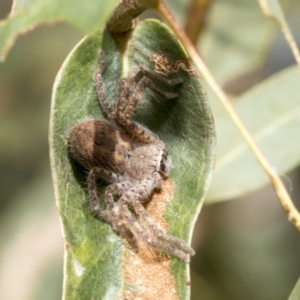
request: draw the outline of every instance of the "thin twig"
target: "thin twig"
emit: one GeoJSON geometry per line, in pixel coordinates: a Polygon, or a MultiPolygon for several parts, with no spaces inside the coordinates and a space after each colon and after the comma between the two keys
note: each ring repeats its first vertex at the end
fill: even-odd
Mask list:
{"type": "Polygon", "coordinates": [[[226,110],[239,131],[267,175],[268,175],[283,208],[287,214],[289,219],[297,228],[300,232],[300,214],[294,205],[280,178],[258,147],[250,134],[247,130],[231,104],[227,96],[218,84],[198,53],[195,47],[186,35],[185,33],[168,9],[161,0],[159,4],[156,8],[176,34],[177,38],[181,41],[187,52],[193,61],[198,70],[209,84],[226,110]]]}
{"type": "Polygon", "coordinates": [[[135,0],[123,0],[118,2],[119,3],[110,19],[107,21],[106,27],[109,32],[113,34],[121,34],[129,31],[133,29],[137,20],[136,17],[148,8],[141,1],[135,0]]]}
{"type": "Polygon", "coordinates": [[[300,67],[300,55],[299,50],[291,32],[284,18],[284,14],[281,14],[281,9],[280,5],[277,1],[273,2],[273,5],[276,6],[278,14],[272,12],[268,3],[266,0],[258,0],[260,6],[263,13],[266,17],[271,19],[278,25],[282,32],[286,40],[299,67],[300,67]]]}

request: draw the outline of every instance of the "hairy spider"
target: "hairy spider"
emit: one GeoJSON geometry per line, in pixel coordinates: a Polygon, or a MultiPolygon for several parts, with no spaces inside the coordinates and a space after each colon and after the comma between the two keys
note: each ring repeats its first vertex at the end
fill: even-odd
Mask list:
{"type": "Polygon", "coordinates": [[[185,262],[189,262],[189,255],[194,255],[194,250],[183,241],[175,236],[164,234],[155,223],[142,204],[147,200],[155,188],[159,188],[162,180],[168,177],[170,168],[170,161],[167,154],[165,144],[153,133],[148,129],[134,121],[131,118],[144,90],[148,88],[164,98],[169,99],[176,98],[177,94],[163,91],[156,87],[150,80],[155,81],[163,85],[174,86],[182,82],[182,79],[166,79],[141,68],[133,75],[122,79],[118,82],[116,99],[111,107],[107,101],[104,91],[102,73],[105,66],[104,61],[104,54],[99,52],[99,67],[94,76],[95,83],[100,104],[110,120],[89,119],[78,124],[71,129],[69,140],[69,150],[72,157],[85,168],[89,171],[87,178],[87,187],[91,210],[94,216],[111,224],[115,230],[124,237],[128,237],[128,232],[137,240],[157,249],[162,250],[177,257],[185,262]],[[100,178],[110,184],[105,191],[105,201],[106,209],[102,210],[99,204],[99,193],[96,181],[100,178]]]}

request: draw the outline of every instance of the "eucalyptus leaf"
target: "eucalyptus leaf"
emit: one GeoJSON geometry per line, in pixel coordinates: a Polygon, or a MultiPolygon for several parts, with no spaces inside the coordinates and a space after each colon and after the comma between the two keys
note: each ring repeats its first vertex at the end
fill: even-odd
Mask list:
{"type": "MultiPolygon", "coordinates": [[[[86,117],[105,118],[99,105],[92,77],[98,65],[98,52],[100,48],[105,54],[106,67],[103,78],[107,99],[112,103],[114,99],[116,86],[118,79],[129,74],[140,66],[153,71],[155,63],[149,59],[156,53],[161,52],[166,55],[171,62],[187,59],[186,53],[166,25],[154,20],[146,20],[138,24],[131,34],[124,54],[124,39],[115,40],[106,32],[89,35],[80,43],[68,57],[56,78],[53,97],[50,129],[51,159],[56,196],[63,227],[63,235],[66,248],[65,263],[64,299],[121,299],[124,289],[130,288],[124,281],[122,268],[124,253],[129,250],[124,249],[121,238],[114,232],[111,226],[93,218],[89,209],[83,184],[86,172],[71,165],[68,156],[68,136],[70,128],[86,117]]],[[[164,100],[148,91],[138,106],[134,119],[150,128],[166,143],[173,165],[170,177],[176,186],[172,201],[168,203],[165,218],[170,228],[168,232],[190,242],[194,224],[201,207],[211,179],[215,152],[215,133],[213,121],[201,83],[198,77],[182,69],[169,75],[170,78],[182,78],[183,82],[174,89],[178,97],[172,100],[164,100]]],[[[180,299],[189,299],[189,284],[188,265],[174,257],[171,263],[171,269],[176,281],[176,288],[180,299]]]]}
{"type": "Polygon", "coordinates": [[[280,4],[279,1],[275,0],[258,0],[259,3],[263,11],[268,17],[272,18],[276,21],[280,23],[281,26],[285,27],[286,30],[289,30],[286,22],[285,17],[280,4]]]}
{"type": "Polygon", "coordinates": [[[300,67],[300,55],[298,47],[297,49],[297,44],[291,32],[287,23],[279,1],[275,0],[259,0],[260,5],[263,12],[266,16],[275,21],[280,27],[285,37],[286,41],[289,45],[294,56],[294,57],[300,67]]]}
{"type": "Polygon", "coordinates": [[[1,22],[0,23],[0,59],[4,59],[15,40],[18,35],[33,28],[42,22],[52,23],[60,21],[65,21],[72,24],[85,33],[88,33],[99,28],[103,28],[108,17],[115,7],[118,1],[116,0],[106,0],[96,1],[92,0],[82,1],[78,1],[75,3],[71,0],[66,0],[62,1],[58,0],[16,0],[13,5],[12,12],[9,18],[1,22]]]}
{"type": "Polygon", "coordinates": [[[279,1],[275,0],[258,0],[258,2],[264,12],[264,13],[268,14],[271,18],[276,18],[276,20],[282,24],[282,25],[287,26],[287,25],[284,14],[281,8],[279,1]]]}
{"type": "Polygon", "coordinates": [[[233,0],[231,1],[215,1],[211,7],[207,20],[207,24],[202,36],[197,46],[204,60],[212,73],[219,83],[223,84],[240,74],[247,72],[254,69],[263,63],[270,46],[277,31],[276,25],[271,22],[267,22],[261,11],[257,1],[249,0],[233,0]]]}
{"type": "MultiPolygon", "coordinates": [[[[274,167],[277,172],[282,175],[299,165],[300,161],[300,145],[299,141],[300,125],[300,100],[299,67],[293,66],[275,75],[268,79],[238,98],[234,100],[234,107],[264,154],[274,167]]],[[[234,197],[241,196],[248,192],[258,189],[269,182],[268,178],[250,151],[225,111],[215,116],[218,139],[217,162],[214,177],[205,203],[211,203],[228,199],[234,197]]]]}

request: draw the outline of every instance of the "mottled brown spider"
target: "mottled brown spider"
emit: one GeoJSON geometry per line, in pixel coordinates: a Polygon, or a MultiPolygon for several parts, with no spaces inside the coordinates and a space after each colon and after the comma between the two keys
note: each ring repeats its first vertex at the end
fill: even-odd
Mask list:
{"type": "Polygon", "coordinates": [[[94,216],[111,224],[114,229],[124,237],[128,237],[129,232],[135,239],[157,249],[164,251],[177,257],[185,262],[189,262],[189,255],[194,255],[194,250],[179,238],[163,233],[142,205],[147,200],[154,189],[159,188],[162,180],[168,177],[170,168],[170,161],[167,154],[165,144],[153,132],[131,119],[144,90],[148,88],[163,98],[170,99],[177,97],[176,93],[169,93],[159,89],[152,81],[157,81],[160,85],[175,86],[183,81],[179,79],[166,79],[141,68],[133,75],[123,78],[118,82],[116,99],[111,107],[107,101],[103,86],[102,73],[105,66],[103,52],[99,53],[99,67],[94,77],[96,87],[100,104],[110,121],[95,119],[89,119],[78,124],[71,129],[69,140],[69,150],[72,157],[80,164],[89,171],[87,178],[87,189],[91,209],[94,216]],[[109,184],[105,191],[105,210],[101,209],[99,203],[99,193],[96,180],[100,178],[109,184]]]}

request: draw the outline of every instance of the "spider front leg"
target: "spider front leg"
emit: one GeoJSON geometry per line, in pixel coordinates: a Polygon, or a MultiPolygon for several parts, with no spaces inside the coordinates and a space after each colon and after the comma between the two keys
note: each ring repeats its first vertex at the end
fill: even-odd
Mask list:
{"type": "Polygon", "coordinates": [[[145,244],[173,255],[186,262],[189,262],[189,255],[194,255],[194,250],[183,241],[175,237],[169,235],[163,234],[142,205],[143,200],[148,198],[150,194],[156,186],[158,186],[161,179],[160,175],[157,173],[153,173],[137,184],[127,183],[122,183],[114,184],[113,192],[117,194],[123,194],[119,200],[119,215],[120,219],[115,222],[122,222],[127,229],[133,233],[137,240],[142,240],[145,244]],[[128,207],[132,207],[138,219],[132,213],[128,207]],[[125,184],[127,188],[122,187],[125,184]],[[123,193],[125,189],[127,192],[123,193]]]}
{"type": "Polygon", "coordinates": [[[116,174],[113,174],[102,168],[98,167],[95,167],[90,170],[87,180],[87,184],[90,206],[93,215],[97,218],[102,219],[107,222],[111,222],[110,221],[111,216],[117,215],[117,213],[114,204],[113,198],[109,198],[105,199],[106,201],[106,210],[103,211],[100,207],[99,202],[99,195],[97,183],[97,179],[100,178],[105,180],[109,182],[112,182],[116,180],[120,180],[116,174]]]}
{"type": "Polygon", "coordinates": [[[182,79],[165,79],[144,69],[140,69],[133,77],[124,78],[118,85],[117,98],[115,101],[115,112],[114,121],[132,136],[140,141],[148,144],[153,143],[158,143],[159,141],[158,137],[149,130],[141,125],[133,121],[131,118],[142,95],[147,87],[164,98],[169,99],[177,97],[177,94],[166,92],[156,87],[149,79],[155,80],[162,84],[174,86],[182,82],[182,79]],[[131,90],[131,94],[127,92],[131,90]],[[145,80],[141,81],[144,78],[145,76],[145,80]]]}
{"type": "Polygon", "coordinates": [[[141,223],[143,223],[149,230],[156,239],[162,241],[167,245],[171,245],[177,247],[183,251],[188,254],[193,255],[195,254],[195,251],[182,240],[174,236],[169,235],[162,233],[160,229],[158,227],[153,221],[151,217],[144,208],[141,204],[138,198],[137,198],[133,201],[132,205],[136,214],[138,214],[140,218],[141,223]]]}
{"type": "Polygon", "coordinates": [[[137,240],[141,241],[147,245],[156,249],[161,250],[177,257],[181,260],[185,262],[189,262],[189,255],[171,243],[163,243],[154,236],[149,233],[149,228],[143,228],[139,223],[136,218],[129,209],[128,206],[139,200],[133,198],[137,197],[137,194],[133,195],[130,191],[120,198],[119,203],[120,214],[126,228],[131,231],[137,240]]]}
{"type": "MultiPolygon", "coordinates": [[[[102,210],[99,205],[99,196],[97,184],[97,178],[102,178],[102,179],[106,177],[107,181],[110,181],[107,171],[98,167],[94,167],[96,168],[91,169],[88,177],[88,186],[90,206],[91,211],[95,218],[103,220],[108,223],[113,227],[115,231],[119,233],[122,237],[127,239],[130,244],[133,248],[137,248],[135,239],[133,241],[133,234],[124,227],[119,215],[119,210],[115,206],[113,196],[115,189],[116,184],[112,184],[108,186],[105,192],[105,199],[106,209],[102,210]]],[[[110,179],[116,179],[113,175],[110,179]]],[[[120,185],[124,187],[124,182],[120,185]]]]}
{"type": "Polygon", "coordinates": [[[159,88],[154,84],[151,82],[153,81],[160,84],[162,86],[167,86],[172,87],[177,85],[183,82],[184,81],[180,78],[169,79],[162,76],[149,71],[143,68],[140,68],[138,72],[132,77],[131,76],[132,85],[138,87],[139,83],[143,78],[146,78],[150,80],[146,80],[142,81],[145,82],[144,87],[140,88],[140,92],[141,92],[146,88],[148,88],[160,96],[165,99],[172,99],[178,97],[177,93],[173,93],[167,92],[159,88]]]}
{"type": "Polygon", "coordinates": [[[175,93],[168,92],[157,87],[152,81],[155,81],[161,85],[166,86],[175,86],[182,82],[182,78],[167,79],[159,75],[153,73],[143,68],[141,68],[135,75],[122,79],[119,83],[117,89],[117,97],[115,101],[115,107],[116,117],[119,119],[125,118],[129,119],[132,115],[135,110],[138,103],[142,96],[142,94],[145,90],[147,88],[151,90],[162,98],[167,100],[175,98],[179,95],[175,93]]]}
{"type": "Polygon", "coordinates": [[[100,178],[105,180],[108,182],[117,182],[122,181],[123,177],[113,173],[99,167],[95,167],[90,170],[87,181],[88,183],[88,190],[90,206],[92,213],[95,218],[104,220],[106,222],[111,224],[116,231],[120,233],[123,237],[127,238],[129,235],[122,225],[120,221],[118,209],[115,206],[113,195],[112,191],[115,184],[112,184],[106,188],[105,195],[105,202],[106,206],[105,210],[101,209],[99,203],[99,195],[97,183],[97,179],[100,178]]]}
{"type": "Polygon", "coordinates": [[[108,102],[105,93],[104,89],[103,82],[102,74],[105,67],[105,61],[104,52],[100,51],[99,52],[98,60],[99,62],[99,66],[97,70],[94,75],[94,80],[96,87],[99,101],[106,114],[110,117],[108,118],[113,118],[115,114],[113,109],[108,102]]]}
{"type": "Polygon", "coordinates": [[[159,228],[153,221],[151,217],[142,205],[143,199],[147,198],[150,190],[152,191],[154,187],[158,185],[158,184],[161,179],[160,175],[157,173],[155,173],[150,175],[141,182],[139,186],[140,188],[139,193],[133,190],[131,190],[139,196],[134,197],[132,202],[132,206],[135,212],[140,218],[141,223],[148,228],[154,237],[166,243],[166,244],[173,245],[184,251],[184,252],[194,256],[195,251],[182,240],[174,236],[168,235],[163,233],[159,228]]]}
{"type": "Polygon", "coordinates": [[[112,226],[122,237],[127,239],[133,248],[137,248],[136,243],[137,242],[132,240],[133,236],[132,232],[126,228],[126,227],[120,216],[120,208],[116,208],[114,202],[114,196],[118,196],[122,194],[125,190],[132,188],[132,184],[128,181],[123,181],[121,182],[112,184],[107,187],[105,193],[105,202],[107,206],[107,210],[106,212],[109,217],[108,216],[108,221],[112,226]]]}

